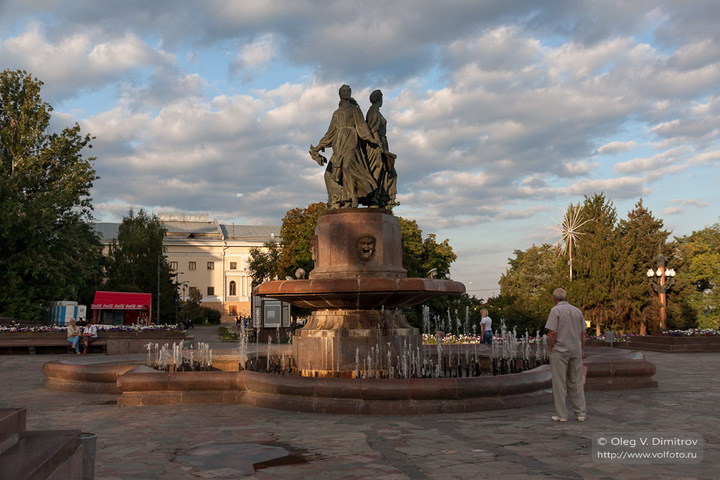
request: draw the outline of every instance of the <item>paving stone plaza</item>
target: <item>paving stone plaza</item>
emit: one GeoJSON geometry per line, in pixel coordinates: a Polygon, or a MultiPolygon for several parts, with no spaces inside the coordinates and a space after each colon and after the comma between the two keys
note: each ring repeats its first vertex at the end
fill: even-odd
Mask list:
{"type": "MultiPolygon", "coordinates": [[[[497,478],[520,479],[661,479],[720,478],[720,356],[716,353],[645,353],[657,367],[658,388],[587,393],[588,417],[586,422],[552,422],[553,406],[548,404],[519,409],[459,414],[403,416],[359,416],[308,414],[232,405],[117,407],[115,395],[68,393],[44,389],[42,364],[66,355],[0,355],[0,407],[27,407],[28,430],[77,429],[97,434],[95,479],[195,479],[199,478],[316,479],[452,479],[497,478]],[[632,447],[632,439],[663,441],[669,446],[648,451],[662,454],[654,459],[601,458],[600,438],[627,444],[626,452],[644,452],[639,443],[632,447]],[[675,439],[699,439],[693,447],[673,445],[675,439]],[[696,459],[677,458],[694,454],[696,459]]],[[[198,327],[191,332],[197,341],[209,341],[216,348],[228,348],[216,339],[217,327],[198,327]]]]}

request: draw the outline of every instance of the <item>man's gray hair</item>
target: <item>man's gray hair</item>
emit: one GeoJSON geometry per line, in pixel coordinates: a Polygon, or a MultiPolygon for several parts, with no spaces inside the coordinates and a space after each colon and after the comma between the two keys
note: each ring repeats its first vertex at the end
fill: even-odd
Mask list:
{"type": "Polygon", "coordinates": [[[553,298],[557,301],[567,301],[567,292],[562,288],[558,288],[554,290],[553,294],[553,298]]]}

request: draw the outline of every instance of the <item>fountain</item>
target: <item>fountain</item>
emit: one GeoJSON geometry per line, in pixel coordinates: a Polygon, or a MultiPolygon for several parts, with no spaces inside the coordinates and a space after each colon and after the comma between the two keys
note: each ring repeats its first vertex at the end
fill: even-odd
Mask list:
{"type": "Polygon", "coordinates": [[[255,288],[254,294],[279,299],[296,306],[314,308],[311,320],[302,328],[297,330],[293,340],[293,357],[300,375],[319,377],[352,377],[357,375],[357,357],[364,358],[372,351],[377,360],[363,369],[372,377],[387,376],[391,370],[398,371],[402,366],[397,364],[401,352],[418,349],[422,342],[419,330],[410,326],[400,308],[422,303],[435,296],[465,293],[464,284],[450,280],[427,278],[408,278],[402,264],[402,242],[399,220],[386,209],[341,208],[331,210],[319,219],[312,244],[315,267],[307,280],[301,279],[266,282],[255,288]]]}
{"type": "MultiPolygon", "coordinates": [[[[394,166],[396,156],[388,151],[384,119],[379,112],[383,96],[378,90],[371,95],[373,105],[365,123],[347,85],[340,88],[341,101],[326,135],[310,152],[312,158],[326,167],[325,176],[330,210],[319,219],[312,244],[315,267],[308,278],[261,283],[253,293],[313,309],[312,319],[293,336],[292,351],[272,358],[270,343],[262,356],[258,345],[251,354],[243,325],[239,346],[232,355],[216,354],[205,347],[187,357],[175,347],[148,346],[148,361],[155,369],[142,364],[144,359],[79,359],[47,363],[44,367],[47,388],[92,393],[118,393],[121,406],[229,403],[306,412],[386,415],[465,412],[527,406],[551,401],[549,366],[542,364],[547,355],[547,346],[537,338],[533,357],[527,334],[518,342],[516,333],[501,329],[500,340],[484,353],[438,342],[433,355],[426,355],[433,347],[423,346],[419,330],[410,326],[400,308],[419,304],[436,296],[461,294],[466,290],[461,283],[437,278],[409,278],[402,264],[402,243],[399,221],[387,207],[394,204],[397,175],[394,166]],[[334,154],[329,161],[319,153],[331,145],[334,154]],[[482,360],[494,375],[479,376],[482,360]],[[286,374],[292,369],[300,375],[286,374]]],[[[654,387],[655,366],[637,352],[598,352],[591,356],[587,348],[588,388],[603,389],[654,387]]],[[[455,331],[468,333],[468,311],[463,325],[456,314],[455,331]]],[[[423,312],[423,329],[430,333],[429,312],[423,312]]],[[[449,311],[445,331],[450,331],[454,324],[449,311]]],[[[436,330],[445,322],[436,318],[436,330]]]]}

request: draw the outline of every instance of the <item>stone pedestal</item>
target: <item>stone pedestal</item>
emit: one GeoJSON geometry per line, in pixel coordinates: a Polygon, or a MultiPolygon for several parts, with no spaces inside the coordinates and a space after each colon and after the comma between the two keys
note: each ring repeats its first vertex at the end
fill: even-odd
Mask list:
{"type": "Polygon", "coordinates": [[[401,230],[398,219],[385,209],[335,209],[320,217],[315,231],[314,252],[315,267],[308,277],[312,279],[340,278],[407,277],[407,272],[402,266],[402,243],[401,230]]]}

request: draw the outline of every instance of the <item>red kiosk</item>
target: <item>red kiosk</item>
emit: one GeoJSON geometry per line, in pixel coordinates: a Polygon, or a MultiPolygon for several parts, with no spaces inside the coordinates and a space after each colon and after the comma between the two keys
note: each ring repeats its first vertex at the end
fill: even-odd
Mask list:
{"type": "Polygon", "coordinates": [[[152,294],[148,293],[121,292],[97,291],[91,308],[92,312],[92,322],[95,323],[117,325],[131,325],[140,324],[145,325],[149,324],[151,311],[152,298],[152,294]]]}

